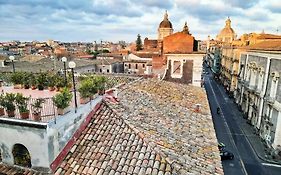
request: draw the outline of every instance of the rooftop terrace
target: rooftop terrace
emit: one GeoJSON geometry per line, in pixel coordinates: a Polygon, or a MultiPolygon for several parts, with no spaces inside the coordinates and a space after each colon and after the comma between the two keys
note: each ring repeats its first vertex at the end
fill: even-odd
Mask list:
{"type": "MultiPolygon", "coordinates": [[[[223,174],[221,162],[217,145],[217,141],[205,91],[201,88],[179,84],[163,81],[148,79],[142,79],[133,82],[127,83],[117,89],[119,102],[105,98],[85,120],[81,126],[73,136],[52,164],[52,168],[55,174],[66,174],[70,173],[85,174],[120,174],[124,173],[133,174],[181,174],[185,175],[190,174],[223,174]]],[[[4,165],[0,165],[6,170],[11,167],[4,165]]]]}

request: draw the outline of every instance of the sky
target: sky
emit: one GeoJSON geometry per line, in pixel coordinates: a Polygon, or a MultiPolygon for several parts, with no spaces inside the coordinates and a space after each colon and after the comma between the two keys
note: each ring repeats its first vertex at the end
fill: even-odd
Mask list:
{"type": "Polygon", "coordinates": [[[206,40],[209,34],[213,39],[224,26],[228,15],[232,22],[232,27],[239,37],[244,33],[254,32],[259,33],[263,30],[267,33],[277,34],[281,34],[281,0],[0,0],[0,41],[9,41],[13,40],[28,41],[36,40],[39,41],[46,41],[50,39],[68,42],[79,41],[91,42],[104,40],[115,42],[122,40],[129,42],[134,42],[139,34],[143,38],[157,39],[157,30],[166,10],[168,11],[169,19],[173,25],[174,32],[181,31],[186,21],[191,33],[197,39],[206,40]]]}

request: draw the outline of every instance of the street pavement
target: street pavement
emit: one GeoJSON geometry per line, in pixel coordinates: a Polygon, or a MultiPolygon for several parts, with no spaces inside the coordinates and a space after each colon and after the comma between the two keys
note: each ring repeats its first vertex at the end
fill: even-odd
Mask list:
{"type": "Polygon", "coordinates": [[[226,146],[226,150],[227,150],[233,153],[235,157],[234,160],[226,160],[222,161],[224,172],[227,175],[242,175],[246,174],[251,175],[281,175],[281,166],[277,164],[272,164],[271,162],[267,162],[264,158],[265,156],[261,141],[258,136],[254,134],[254,131],[249,124],[247,124],[241,113],[232,99],[230,99],[224,90],[222,86],[217,83],[213,78],[210,70],[205,69],[210,73],[204,76],[205,84],[205,88],[207,93],[217,137],[219,142],[223,142],[226,146]],[[217,107],[221,107],[221,113],[219,116],[216,112],[217,107]]]}

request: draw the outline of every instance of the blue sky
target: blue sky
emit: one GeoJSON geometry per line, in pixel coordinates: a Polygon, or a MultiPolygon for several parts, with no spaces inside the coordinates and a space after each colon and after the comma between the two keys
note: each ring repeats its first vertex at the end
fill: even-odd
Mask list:
{"type": "Polygon", "coordinates": [[[182,30],[185,21],[186,21],[193,36],[203,40],[209,35],[214,38],[219,31],[224,27],[227,18],[229,15],[232,21],[232,26],[239,37],[242,33],[256,32],[260,32],[264,29],[266,33],[276,33],[278,28],[281,35],[281,4],[280,0],[0,0],[0,41],[20,40],[25,41],[37,40],[44,41],[51,39],[63,41],[85,41],[90,42],[103,40],[114,41],[124,40],[128,42],[132,42],[136,40],[137,33],[141,35],[143,40],[146,37],[152,38],[157,38],[157,28],[163,17],[165,10],[168,10],[169,18],[172,23],[175,32],[182,30]]]}

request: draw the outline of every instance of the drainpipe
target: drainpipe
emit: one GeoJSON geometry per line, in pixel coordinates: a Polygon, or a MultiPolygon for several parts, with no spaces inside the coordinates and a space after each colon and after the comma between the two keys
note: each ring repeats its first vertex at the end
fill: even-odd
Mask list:
{"type": "Polygon", "coordinates": [[[267,66],[265,72],[265,81],[264,86],[261,93],[261,100],[259,113],[257,127],[259,130],[260,128],[262,115],[264,111],[264,98],[267,93],[268,89],[268,86],[269,76],[270,78],[269,74],[269,70],[271,66],[271,58],[268,58],[267,61],[267,66]]]}

